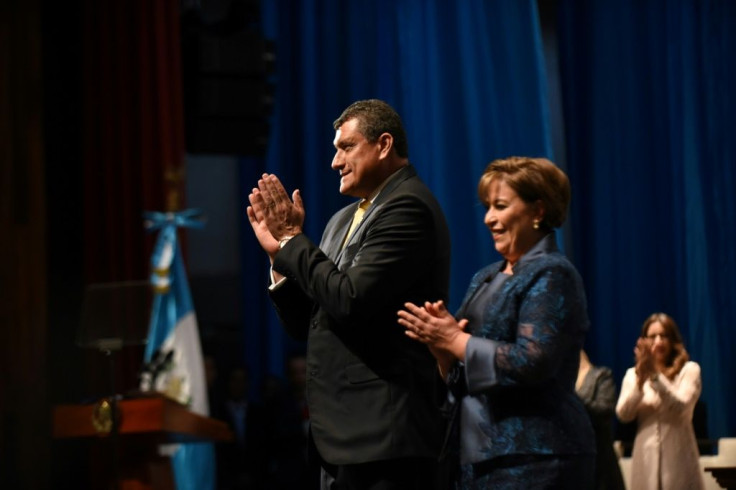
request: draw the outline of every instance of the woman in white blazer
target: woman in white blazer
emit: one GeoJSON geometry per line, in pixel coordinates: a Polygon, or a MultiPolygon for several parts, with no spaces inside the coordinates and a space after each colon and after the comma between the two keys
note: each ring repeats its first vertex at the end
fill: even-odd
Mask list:
{"type": "Polygon", "coordinates": [[[696,490],[704,488],[697,444],[692,423],[693,411],[701,392],[700,366],[689,359],[676,323],[671,317],[663,313],[654,313],[645,321],[635,348],[636,366],[628,369],[625,375],[615,412],[622,423],[637,420],[638,426],[632,453],[631,480],[628,490],[696,490]]]}

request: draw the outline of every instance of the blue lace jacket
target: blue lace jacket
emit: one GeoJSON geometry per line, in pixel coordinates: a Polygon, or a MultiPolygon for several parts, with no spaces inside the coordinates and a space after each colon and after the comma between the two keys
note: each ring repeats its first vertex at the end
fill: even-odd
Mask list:
{"type": "MultiPolygon", "coordinates": [[[[506,455],[550,454],[555,455],[594,454],[594,434],[584,407],[575,392],[579,355],[589,324],[582,280],[572,264],[557,250],[554,234],[550,234],[534,246],[514,267],[514,274],[506,280],[483,310],[482,324],[475,329],[467,345],[465,362],[457,365],[451,374],[449,399],[456,406],[460,422],[460,458],[462,464],[474,463],[506,455]]],[[[499,273],[504,265],[503,261],[482,268],[473,278],[458,313],[459,319],[478,286],[499,273]]]]}

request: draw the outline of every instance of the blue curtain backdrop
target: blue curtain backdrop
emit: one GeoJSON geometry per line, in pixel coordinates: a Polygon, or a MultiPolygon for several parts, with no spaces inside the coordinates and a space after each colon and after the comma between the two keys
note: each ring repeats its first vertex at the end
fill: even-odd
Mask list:
{"type": "MultiPolygon", "coordinates": [[[[736,433],[726,416],[734,401],[730,388],[736,384],[734,362],[724,354],[734,336],[734,259],[733,144],[727,141],[736,131],[726,114],[734,114],[734,32],[733,6],[726,2],[615,2],[560,2],[559,34],[568,169],[573,187],[569,243],[564,244],[586,280],[593,326],[587,345],[595,362],[613,367],[618,383],[632,361],[633,344],[644,316],[658,309],[669,312],[680,322],[691,356],[703,366],[704,395],[709,407],[711,438],[736,433]]],[[[456,308],[474,270],[498,258],[482,221],[483,211],[474,191],[483,168],[491,159],[516,154],[543,156],[553,159],[540,23],[535,1],[441,0],[263,0],[264,36],[276,41],[275,105],[269,150],[265,161],[250,158],[241,162],[242,207],[262,171],[277,173],[290,191],[300,187],[307,207],[306,232],[317,243],[329,216],[351,200],[338,194],[338,177],[330,167],[333,154],[333,121],[353,100],[377,97],[390,102],[402,116],[409,135],[410,159],[438,197],[448,218],[453,242],[450,308],[456,308]]],[[[267,372],[281,373],[285,352],[302,347],[284,336],[266,296],[267,260],[253,237],[243,211],[242,235],[246,353],[254,381],[267,372]]]]}
{"type": "MultiPolygon", "coordinates": [[[[438,198],[446,213],[453,238],[451,308],[457,307],[474,270],[498,258],[482,221],[483,212],[474,191],[483,169],[494,158],[515,154],[551,155],[549,151],[546,99],[539,21],[534,0],[493,2],[474,0],[459,2],[416,0],[299,0],[263,1],[264,35],[276,41],[275,105],[270,145],[265,164],[252,160],[242,162],[243,204],[261,172],[273,172],[283,179],[288,191],[300,187],[306,204],[306,234],[317,243],[329,216],[353,199],[338,194],[339,177],[330,167],[334,152],[332,123],[353,100],[378,97],[392,104],[402,116],[408,133],[410,160],[438,198]]],[[[266,297],[267,259],[257,244],[245,220],[242,240],[246,330],[246,355],[255,378],[267,371],[281,373],[284,351],[294,347],[281,331],[266,297]]]]}
{"type": "Polygon", "coordinates": [[[736,201],[733,194],[736,187],[736,2],[726,1],[616,0],[588,2],[563,2],[559,21],[561,67],[569,172],[573,183],[572,230],[576,263],[585,279],[593,328],[588,340],[588,352],[594,361],[614,368],[619,386],[626,368],[633,364],[633,347],[644,319],[654,311],[666,311],[679,323],[691,358],[700,363],[711,438],[736,434],[735,401],[736,362],[732,353],[736,327],[736,201]]]}

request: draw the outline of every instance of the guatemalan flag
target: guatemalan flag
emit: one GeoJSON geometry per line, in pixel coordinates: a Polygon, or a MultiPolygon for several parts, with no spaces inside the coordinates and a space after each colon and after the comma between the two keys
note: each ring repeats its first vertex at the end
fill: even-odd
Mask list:
{"type": "MultiPolygon", "coordinates": [[[[188,406],[191,411],[205,416],[209,413],[205,373],[197,323],[177,235],[177,227],[200,228],[204,225],[200,219],[201,213],[195,209],[172,213],[148,212],[144,214],[146,229],[159,232],[152,256],[153,271],[151,278],[154,294],[148,337],[144,357],[144,367],[141,379],[141,390],[146,391],[157,391],[188,406]]],[[[171,456],[177,490],[215,490],[215,462],[214,449],[211,442],[163,445],[160,451],[171,456]]]]}

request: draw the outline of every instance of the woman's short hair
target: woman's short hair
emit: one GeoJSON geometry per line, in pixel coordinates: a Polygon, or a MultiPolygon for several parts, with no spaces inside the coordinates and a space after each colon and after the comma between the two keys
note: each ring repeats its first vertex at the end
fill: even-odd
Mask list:
{"type": "Polygon", "coordinates": [[[540,225],[547,230],[558,228],[563,224],[566,218],[571,195],[571,190],[568,177],[562,170],[549,160],[545,158],[537,158],[514,156],[506,158],[494,160],[487,166],[479,181],[478,190],[479,199],[488,208],[488,193],[492,179],[500,178],[515,191],[523,201],[530,204],[541,200],[545,212],[544,217],[540,225]]]}
{"type": "Polygon", "coordinates": [[[689,360],[689,356],[685,348],[679,328],[673,318],[665,313],[658,312],[650,315],[644,322],[641,329],[640,337],[647,338],[647,333],[650,325],[656,322],[660,323],[665,331],[665,335],[669,340],[671,344],[671,349],[670,354],[665,363],[667,367],[664,374],[671,379],[680,372],[685,363],[689,360]]]}

